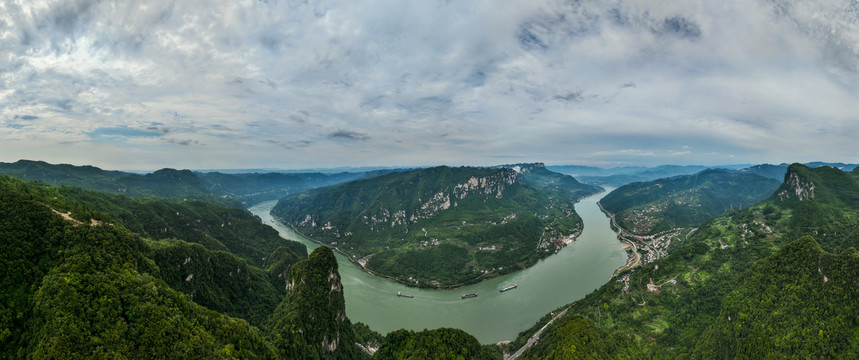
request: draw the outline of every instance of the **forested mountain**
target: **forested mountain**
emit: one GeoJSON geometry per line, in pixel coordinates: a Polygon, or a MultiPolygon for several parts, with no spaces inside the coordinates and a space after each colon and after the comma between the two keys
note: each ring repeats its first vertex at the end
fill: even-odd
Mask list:
{"type": "Polygon", "coordinates": [[[387,335],[385,341],[372,358],[382,360],[411,359],[427,359],[450,360],[464,359],[485,360],[495,360],[494,354],[485,347],[480,345],[475,338],[461,330],[448,328],[439,329],[416,332],[408,330],[400,330],[394,331],[387,335]]]}
{"type": "Polygon", "coordinates": [[[339,277],[337,261],[332,251],[324,246],[316,249],[308,258],[292,266],[288,272],[286,285],[287,295],[274,312],[267,331],[272,335],[272,343],[283,359],[308,359],[319,358],[342,359],[360,359],[368,356],[357,346],[351,323],[346,316],[342,285],[339,277]]]}
{"type": "MultiPolygon", "coordinates": [[[[261,326],[281,301],[286,292],[284,282],[277,277],[276,273],[269,273],[247,263],[237,256],[225,251],[212,251],[199,244],[192,244],[177,240],[146,241],[149,249],[146,254],[158,267],[157,277],[163,280],[172,288],[185,294],[196,303],[223,314],[244,319],[255,326],[261,326]]],[[[290,252],[294,263],[300,260],[296,254],[290,252]]]]}
{"type": "MultiPolygon", "coordinates": [[[[393,332],[384,337],[348,320],[336,259],[330,249],[322,246],[305,259],[285,245],[252,236],[254,219],[241,210],[172,199],[138,199],[28,182],[0,175],[0,315],[0,358],[283,358],[366,358],[365,344],[380,344],[376,358],[501,358],[495,345],[481,346],[473,336],[456,329],[393,332]],[[228,213],[234,224],[231,237],[251,248],[265,249],[268,255],[254,263],[232,253],[229,247],[220,250],[180,238],[196,232],[221,240],[220,226],[187,228],[189,223],[164,221],[178,239],[148,235],[149,223],[159,221],[142,214],[178,211],[200,216],[200,223],[223,221],[228,213]]],[[[766,199],[748,208],[731,210],[704,223],[664,257],[623,272],[585,298],[565,306],[566,314],[547,326],[537,342],[523,353],[521,359],[607,358],[856,358],[859,354],[859,204],[859,169],[848,172],[828,167],[811,168],[795,163],[787,169],[782,184],[766,199]]],[[[466,196],[431,186],[453,179],[453,184],[472,183],[459,169],[440,168],[412,179],[428,178],[435,181],[410,187],[448,195],[460,207],[496,201],[529,199],[543,208],[561,207],[581,195],[575,181],[520,164],[518,169],[478,169],[477,184],[466,196]],[[508,182],[492,182],[493,175],[508,182]]],[[[547,315],[504,349],[518,349],[553,316],[547,315]]],[[[349,189],[369,195],[369,185],[349,189]]],[[[389,178],[388,187],[398,189],[397,182],[389,178]]]]}
{"type": "MultiPolygon", "coordinates": [[[[697,165],[663,165],[654,167],[634,166],[629,166],[609,168],[602,168],[589,166],[571,165],[547,166],[549,170],[573,176],[584,183],[617,187],[635,182],[647,182],[658,179],[686,175],[692,175],[701,171],[718,169],[731,170],[759,175],[781,181],[789,164],[782,163],[778,165],[764,164],[751,166],[742,164],[707,166],[697,165]]],[[[811,162],[804,165],[811,167],[819,167],[824,166],[835,167],[847,171],[852,171],[858,164],[811,162]]]]}
{"type": "Polygon", "coordinates": [[[109,171],[91,166],[77,166],[65,164],[54,165],[41,161],[20,160],[14,163],[0,163],[0,174],[10,175],[25,180],[38,181],[51,185],[66,185],[113,194],[122,194],[131,197],[158,197],[201,200],[216,204],[234,207],[249,206],[263,201],[279,199],[287,195],[302,192],[310,189],[388,173],[395,170],[385,170],[351,173],[344,172],[332,174],[316,173],[249,173],[245,174],[203,173],[165,168],[148,174],[140,174],[118,171],[109,171]]]}
{"type": "Polygon", "coordinates": [[[773,179],[779,181],[783,180],[785,174],[789,165],[790,164],[771,165],[773,164],[761,164],[742,169],[737,171],[740,173],[744,173],[753,174],[773,179]]]}
{"type": "Polygon", "coordinates": [[[61,358],[66,359],[100,357],[163,358],[271,358],[276,354],[260,332],[245,321],[229,317],[204,308],[158,279],[159,269],[155,262],[145,256],[149,248],[144,241],[124,228],[69,215],[72,206],[53,188],[32,185],[6,177],[0,178],[0,273],[0,358],[61,358]]]}
{"type": "Polygon", "coordinates": [[[600,191],[597,187],[581,184],[570,177],[547,171],[541,163],[500,168],[440,167],[400,172],[314,190],[284,198],[272,209],[272,214],[314,240],[330,244],[373,272],[392,277],[406,284],[431,287],[461,284],[521,269],[552,253],[559,242],[568,241],[581,231],[581,222],[572,205],[582,197],[600,191]]]}
{"type": "Polygon", "coordinates": [[[616,224],[635,235],[649,235],[677,228],[694,227],[730,209],[750,206],[768,197],[779,186],[781,182],[756,175],[723,170],[706,170],[696,174],[660,179],[648,182],[636,182],[619,187],[604,197],[599,203],[603,209],[614,216],[616,224]]]}
{"type": "Polygon", "coordinates": [[[691,165],[663,165],[654,167],[633,166],[610,168],[604,169],[600,168],[576,166],[550,166],[549,169],[557,172],[574,176],[585,183],[617,187],[634,182],[646,182],[663,178],[686,175],[691,175],[703,171],[711,169],[720,169],[737,170],[745,167],[748,165],[727,165],[713,166],[691,165]]]}
{"type": "Polygon", "coordinates": [[[187,201],[175,199],[155,198],[132,198],[122,195],[113,195],[66,186],[56,188],[58,192],[65,198],[81,207],[92,209],[107,216],[104,221],[119,224],[135,233],[155,240],[168,239],[178,239],[203,245],[208,249],[228,251],[244,259],[251,264],[261,267],[268,256],[280,246],[285,246],[302,257],[307,257],[306,248],[301,243],[286,240],[280,237],[276,230],[263,224],[247,211],[241,209],[225,207],[201,201],[187,201]]]}
{"type": "Polygon", "coordinates": [[[789,358],[856,358],[859,354],[859,322],[856,317],[859,312],[859,254],[854,247],[837,256],[823,251],[812,237],[806,236],[786,246],[773,255],[757,263],[745,273],[740,284],[724,299],[719,314],[695,348],[693,356],[700,359],[723,359],[740,357],[789,358]]]}
{"type": "Polygon", "coordinates": [[[556,327],[539,341],[531,348],[524,353],[521,359],[533,359],[537,360],[546,359],[603,359],[607,360],[634,359],[644,359],[644,353],[630,337],[618,332],[614,333],[609,333],[589,320],[579,316],[572,316],[556,327]]]}
{"type": "MultiPolygon", "coordinates": [[[[859,266],[855,248],[859,245],[859,172],[848,173],[829,167],[812,169],[798,163],[789,167],[782,184],[768,199],[746,209],[731,211],[704,224],[666,257],[622,273],[587,297],[568,306],[568,313],[547,328],[540,339],[554,345],[529,349],[524,355],[538,358],[561,352],[573,345],[567,324],[584,318],[612,336],[633,339],[633,346],[653,358],[708,358],[763,357],[852,358],[859,354],[858,320],[856,270],[859,266]]],[[[540,323],[522,333],[516,343],[521,344],[540,327],[540,323]]],[[[614,342],[624,351],[626,342],[614,342]]]]}
{"type": "Polygon", "coordinates": [[[20,160],[14,163],[0,163],[0,174],[10,175],[25,180],[38,181],[51,185],[68,185],[85,189],[114,194],[122,194],[133,197],[165,197],[204,200],[214,203],[231,206],[239,206],[238,202],[218,196],[207,190],[193,172],[186,170],[162,169],[152,173],[143,175],[118,171],[108,171],[92,166],[77,166],[65,164],[54,165],[41,161],[20,160]]]}
{"type": "Polygon", "coordinates": [[[313,188],[327,186],[364,178],[369,178],[395,171],[393,170],[379,170],[364,172],[343,172],[330,174],[320,173],[251,173],[229,174],[214,172],[200,172],[196,173],[207,190],[216,195],[223,196],[240,201],[244,204],[249,205],[255,204],[263,201],[279,199],[290,194],[296,194],[313,188]]]}
{"type": "MultiPolygon", "coordinates": [[[[0,176],[0,283],[0,358],[189,358],[305,358],[317,354],[324,358],[359,358],[363,356],[356,344],[349,321],[345,317],[342,289],[333,254],[324,246],[304,260],[284,246],[277,247],[265,261],[267,272],[226,251],[214,251],[203,246],[173,239],[155,241],[141,238],[102,213],[83,204],[108,204],[110,210],[140,200],[114,197],[66,187],[52,187],[0,176]],[[299,348],[298,357],[281,357],[299,348]],[[297,323],[304,332],[281,333],[294,330],[297,323]]],[[[253,246],[254,238],[244,239],[253,246]]],[[[144,199],[156,204],[158,199],[144,199]]]]}

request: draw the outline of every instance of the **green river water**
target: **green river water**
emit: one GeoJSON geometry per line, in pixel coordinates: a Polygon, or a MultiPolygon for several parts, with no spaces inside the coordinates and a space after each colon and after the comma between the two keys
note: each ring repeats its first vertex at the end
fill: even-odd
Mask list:
{"type": "MultiPolygon", "coordinates": [[[[528,328],[544,315],[561,306],[582,298],[608,281],[615,270],[625,264],[627,256],[609,225],[609,220],[596,205],[597,201],[612,190],[582,199],[575,207],[584,222],[584,229],[577,241],[528,269],[453,290],[433,290],[413,288],[365,273],[343,256],[336,254],[345,295],[347,316],[354,322],[363,322],[372,329],[384,334],[401,328],[419,330],[446,327],[458,328],[466,331],[485,344],[514,339],[519,332],[528,328]],[[518,283],[518,288],[502,293],[497,290],[518,283]],[[461,294],[478,293],[477,298],[461,299],[461,294]],[[414,295],[414,298],[397,297],[397,292],[414,295]]],[[[274,219],[269,212],[277,201],[268,201],[249,208],[252,213],[262,218],[264,222],[279,231],[282,237],[304,243],[310,252],[320,245],[301,236],[274,219]]]]}

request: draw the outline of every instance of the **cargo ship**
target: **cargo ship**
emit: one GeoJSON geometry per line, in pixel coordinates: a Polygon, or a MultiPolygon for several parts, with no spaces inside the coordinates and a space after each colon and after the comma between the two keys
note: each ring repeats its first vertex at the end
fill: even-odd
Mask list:
{"type": "Polygon", "coordinates": [[[473,294],[465,294],[461,295],[461,298],[464,299],[469,298],[473,298],[479,296],[475,293],[471,293],[473,294]]]}
{"type": "Polygon", "coordinates": [[[499,292],[505,292],[514,289],[518,287],[518,284],[514,284],[514,285],[509,286],[499,290],[499,292]]]}
{"type": "Polygon", "coordinates": [[[414,296],[409,294],[403,294],[400,292],[398,292],[397,295],[398,297],[413,298],[414,298],[414,296]]]}

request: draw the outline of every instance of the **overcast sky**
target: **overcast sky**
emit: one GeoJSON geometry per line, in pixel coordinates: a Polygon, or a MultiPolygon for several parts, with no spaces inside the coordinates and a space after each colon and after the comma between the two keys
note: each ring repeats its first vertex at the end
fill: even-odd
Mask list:
{"type": "Polygon", "coordinates": [[[99,166],[107,169],[208,168],[307,168],[388,165],[485,165],[540,161],[550,164],[618,165],[772,163],[821,160],[859,163],[859,3],[855,0],[588,1],[430,1],[169,1],[165,0],[83,1],[0,0],[0,162],[28,159],[99,166]]]}

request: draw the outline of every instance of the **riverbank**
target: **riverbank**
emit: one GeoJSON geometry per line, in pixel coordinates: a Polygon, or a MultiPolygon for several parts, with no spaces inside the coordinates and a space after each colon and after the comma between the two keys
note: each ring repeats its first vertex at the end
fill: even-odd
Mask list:
{"type": "MultiPolygon", "coordinates": [[[[397,329],[419,330],[448,327],[461,329],[473,335],[483,344],[492,344],[502,341],[515,339],[521,331],[529,329],[547,314],[587,295],[607,282],[614,271],[626,262],[627,256],[610,227],[610,222],[595,203],[605,194],[585,198],[576,204],[576,211],[581,217],[584,223],[580,236],[557,255],[547,257],[527,269],[491,278],[455,289],[425,289],[412,287],[367,273],[340,252],[336,253],[343,287],[347,316],[354,322],[362,322],[383,334],[397,329]],[[497,290],[518,283],[518,289],[501,293],[497,290]],[[478,293],[478,297],[463,301],[461,294],[478,293]],[[412,294],[414,298],[397,297],[397,292],[412,294]]],[[[284,238],[301,242],[311,250],[321,245],[302,237],[272,217],[269,213],[276,200],[252,207],[250,211],[279,232],[284,238]]]]}
{"type": "Polygon", "coordinates": [[[622,244],[623,249],[627,252],[628,256],[626,264],[613,272],[612,278],[623,272],[641,265],[641,256],[635,243],[634,240],[636,240],[634,235],[630,235],[632,239],[627,238],[623,233],[630,233],[618,224],[615,219],[615,215],[604,209],[601,203],[597,202],[597,205],[602,212],[610,219],[610,223],[612,230],[616,232],[617,238],[622,244]]]}
{"type": "MultiPolygon", "coordinates": [[[[583,231],[580,229],[571,234],[548,241],[556,245],[559,240],[563,245],[558,247],[554,253],[550,253],[543,257],[537,259],[532,263],[519,264],[504,267],[500,270],[494,270],[484,273],[477,277],[457,284],[447,285],[440,285],[424,283],[416,283],[391,276],[368,269],[364,264],[371,255],[359,258],[340,249],[336,245],[326,244],[311,237],[306,235],[281,218],[273,214],[269,213],[269,215],[281,224],[305,239],[318,245],[328,247],[345,258],[357,268],[370,275],[383,278],[411,288],[446,290],[453,290],[472,285],[477,284],[483,281],[525,270],[537,265],[539,262],[559,253],[562,248],[576,241],[583,231]]],[[[252,206],[257,207],[263,203],[252,206]]],[[[308,249],[309,254],[312,249],[308,249]]],[[[602,194],[598,193],[592,196],[602,194]]]]}

